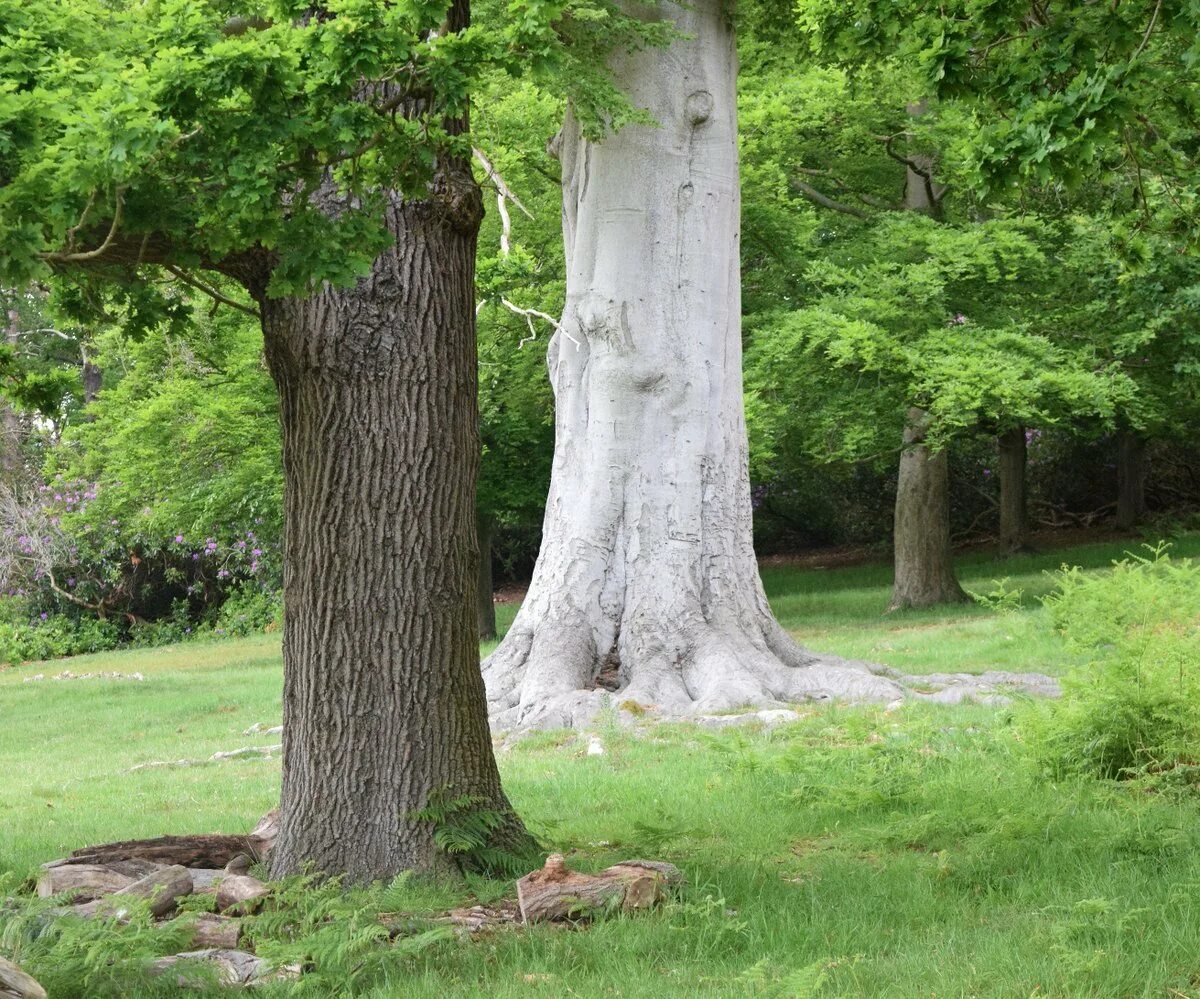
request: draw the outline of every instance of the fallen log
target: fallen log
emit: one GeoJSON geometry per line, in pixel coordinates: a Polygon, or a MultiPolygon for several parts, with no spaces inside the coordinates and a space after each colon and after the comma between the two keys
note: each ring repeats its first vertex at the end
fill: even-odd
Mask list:
{"type": "Polygon", "coordinates": [[[262,817],[248,837],[251,848],[251,855],[260,862],[266,863],[269,859],[272,850],[279,833],[278,809],[273,809],[262,817]]]}
{"type": "Polygon", "coordinates": [[[190,963],[194,972],[200,971],[204,965],[215,968],[218,979],[222,985],[237,986],[247,985],[265,976],[270,969],[265,961],[247,952],[224,948],[209,948],[178,954],[156,960],[151,966],[151,974],[156,975],[176,971],[176,983],[182,988],[201,986],[208,983],[207,975],[194,973],[189,976],[187,967],[190,963]]]}
{"type": "Polygon", "coordinates": [[[62,861],[54,862],[56,866],[82,864],[111,866],[118,862],[132,860],[152,861],[165,866],[178,866],[196,868],[221,869],[236,856],[243,853],[257,854],[249,837],[228,835],[198,835],[194,836],[165,836],[151,839],[123,841],[86,847],[76,851],[62,861]]]}
{"type": "Polygon", "coordinates": [[[110,867],[90,864],[56,866],[45,869],[37,884],[37,895],[42,898],[47,898],[67,892],[75,892],[74,902],[85,903],[114,893],[133,883],[137,878],[122,873],[110,867]]]}
{"type": "Polygon", "coordinates": [[[187,919],[192,932],[191,944],[196,949],[236,949],[241,933],[241,924],[239,920],[227,916],[211,913],[197,913],[187,919]]]}
{"type": "Polygon", "coordinates": [[[179,898],[193,892],[192,878],[187,868],[176,865],[158,870],[106,897],[74,907],[75,913],[86,918],[104,916],[123,918],[122,904],[134,898],[144,899],[148,903],[151,914],[156,917],[162,917],[175,908],[179,898]]]}
{"type": "Polygon", "coordinates": [[[652,907],[665,898],[669,889],[681,880],[680,872],[671,864],[653,861],[631,860],[610,867],[595,876],[569,870],[561,854],[551,854],[542,869],[526,875],[517,882],[518,905],[525,923],[586,919],[599,912],[615,910],[628,911],[652,907]]]}
{"type": "Polygon", "coordinates": [[[263,899],[270,894],[270,888],[261,881],[248,875],[229,875],[222,878],[217,884],[217,908],[223,912],[229,912],[235,915],[246,915],[256,910],[261,904],[263,899]]]}
{"type": "Polygon", "coordinates": [[[37,981],[16,965],[0,957],[0,999],[47,999],[47,993],[37,981]]]}

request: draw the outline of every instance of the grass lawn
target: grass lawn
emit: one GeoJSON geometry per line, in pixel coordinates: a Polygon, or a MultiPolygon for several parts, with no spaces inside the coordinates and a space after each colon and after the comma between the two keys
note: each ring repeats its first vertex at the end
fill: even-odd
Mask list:
{"type": "MultiPolygon", "coordinates": [[[[573,732],[533,735],[500,754],[512,801],[549,846],[568,852],[571,865],[592,870],[633,855],[673,860],[689,878],[680,900],[654,913],[602,922],[580,931],[541,929],[448,943],[367,966],[321,961],[300,987],[309,995],[446,996],[1132,996],[1200,998],[1200,807],[1095,781],[1052,783],[1036,774],[1024,755],[1009,711],[914,704],[896,710],[813,708],[799,723],[770,731],[703,732],[689,726],[664,726],[639,734],[604,728],[605,755],[591,757],[573,732]]],[[[279,719],[280,661],[277,636],[84,657],[0,671],[0,874],[10,871],[9,888],[42,862],[88,843],[164,832],[245,831],[278,797],[277,759],[128,772],[138,762],[192,758],[278,738],[242,735],[251,724],[279,719]],[[62,670],[141,672],[146,679],[50,679],[62,670]]],[[[780,618],[809,646],[882,661],[913,672],[1002,668],[1061,672],[1070,662],[1031,595],[1049,589],[1045,570],[1066,561],[1100,569],[1129,545],[1107,544],[999,561],[963,559],[964,584],[985,591],[1001,576],[1027,593],[1020,610],[1001,614],[976,606],[882,618],[888,572],[869,566],[830,570],[767,569],[765,582],[780,618]]],[[[81,985],[24,921],[0,913],[0,952],[24,961],[59,996],[139,995],[101,976],[81,985]]],[[[464,886],[402,885],[388,894],[388,907],[422,913],[508,892],[510,883],[474,879],[464,886]]],[[[1200,552],[1200,535],[1176,543],[1179,555],[1200,552]]],[[[263,990],[300,995],[295,985],[263,990]]]]}

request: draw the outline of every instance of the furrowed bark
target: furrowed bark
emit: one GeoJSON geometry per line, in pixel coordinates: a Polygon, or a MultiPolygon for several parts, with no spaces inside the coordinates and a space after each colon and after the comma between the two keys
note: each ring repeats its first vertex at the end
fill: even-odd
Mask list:
{"type": "Polygon", "coordinates": [[[889,611],[968,600],[955,577],[952,557],[949,514],[949,468],[945,450],[933,451],[925,444],[928,413],[914,406],[908,412],[900,463],[895,510],[894,553],[895,579],[889,611]]]}
{"type": "Polygon", "coordinates": [[[556,144],[563,171],[568,300],[548,357],[556,399],[555,453],[539,558],[526,600],[504,641],[484,666],[493,718],[500,727],[584,726],[606,702],[633,702],[675,715],[841,694],[895,699],[899,688],[859,668],[832,674],[792,643],[773,618],[761,585],[751,541],[751,517],[741,373],[736,58],[733,30],[722,0],[660,7],[683,31],[670,50],[619,55],[612,68],[635,105],[649,109],[659,127],[630,126],[600,142],[588,141],[569,112],[556,144]]]}
{"type": "Polygon", "coordinates": [[[1026,479],[1027,445],[1024,427],[1013,427],[998,436],[998,455],[997,472],[1000,490],[999,515],[999,534],[1002,548],[1009,552],[1019,551],[1028,547],[1029,523],[1027,508],[1026,479]]]}
{"type": "Polygon", "coordinates": [[[433,845],[433,825],[416,814],[438,793],[470,796],[475,805],[510,817],[502,833],[517,841],[524,835],[502,791],[492,751],[477,653],[475,483],[478,460],[473,283],[475,242],[482,211],[480,195],[466,164],[451,164],[439,174],[438,190],[420,202],[391,197],[386,220],[396,242],[352,289],[323,288],[307,299],[266,300],[263,305],[267,357],[279,391],[285,478],[284,756],[279,836],[271,856],[274,876],[296,873],[308,864],[356,882],[388,877],[406,869],[430,870],[444,863],[433,845]]]}

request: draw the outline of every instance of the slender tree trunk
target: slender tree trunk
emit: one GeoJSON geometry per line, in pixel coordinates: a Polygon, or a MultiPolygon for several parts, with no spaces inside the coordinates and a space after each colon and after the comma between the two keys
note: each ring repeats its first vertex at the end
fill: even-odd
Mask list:
{"type": "MultiPolygon", "coordinates": [[[[22,446],[24,436],[21,415],[11,403],[1,402],[0,407],[0,471],[9,486],[14,486],[22,476],[24,465],[22,446]]],[[[15,351],[19,343],[21,326],[20,313],[14,309],[8,311],[8,322],[5,334],[5,339],[9,349],[15,351]]]]}
{"type": "Polygon", "coordinates": [[[485,514],[477,514],[476,520],[479,555],[477,591],[477,604],[478,632],[480,640],[491,640],[496,638],[497,634],[492,563],[492,523],[485,514]]]}
{"type": "Polygon", "coordinates": [[[102,369],[93,362],[86,346],[81,348],[81,376],[84,404],[90,404],[98,395],[102,386],[102,369]]]}
{"type": "MultiPolygon", "coordinates": [[[[968,599],[955,578],[950,538],[949,465],[946,450],[932,452],[925,443],[929,414],[914,406],[907,411],[894,514],[895,531],[894,544],[895,581],[889,611],[968,599]]],[[[906,210],[921,213],[939,221],[943,218],[942,197],[944,190],[933,178],[934,158],[928,155],[910,154],[905,170],[904,206],[906,210]]],[[[908,113],[915,118],[926,112],[925,102],[908,105],[908,113]]]]}
{"type": "Polygon", "coordinates": [[[294,874],[307,865],[360,882],[444,865],[433,843],[433,824],[416,813],[444,793],[507,816],[496,842],[522,845],[523,831],[503,794],[492,751],[474,615],[478,571],[474,513],[478,456],[473,268],[481,199],[466,163],[442,168],[430,199],[406,202],[392,196],[386,221],[397,242],[352,289],[322,288],[309,298],[262,301],[267,358],[279,391],[285,479],[284,756],[279,838],[273,853],[273,874],[294,874]]]}
{"type": "Polygon", "coordinates": [[[1148,471],[1145,440],[1134,431],[1122,430],[1117,435],[1117,467],[1118,489],[1116,524],[1119,529],[1128,530],[1136,526],[1145,515],[1145,487],[1148,471]]]}
{"type": "Polygon", "coordinates": [[[998,456],[997,471],[1000,489],[999,522],[1000,543],[1003,549],[1013,552],[1026,548],[1028,544],[1029,525],[1027,509],[1026,480],[1027,445],[1024,427],[1016,427],[1005,431],[998,436],[998,456]]]}
{"type": "Polygon", "coordinates": [[[908,410],[900,465],[895,512],[895,581],[889,611],[922,607],[968,599],[955,578],[952,557],[949,514],[949,466],[945,450],[931,451],[924,443],[928,417],[924,410],[914,407],[908,410]]]}
{"type": "Polygon", "coordinates": [[[700,0],[685,6],[661,5],[685,34],[670,49],[623,55],[613,69],[635,105],[648,108],[659,127],[629,127],[597,144],[586,139],[570,113],[556,142],[563,169],[567,296],[562,325],[548,352],[556,400],[555,454],[541,549],[528,595],[506,639],[484,665],[492,714],[499,726],[582,726],[606,703],[638,702],[669,716],[828,695],[896,698],[897,687],[863,670],[826,670],[796,647],[774,619],[764,596],[753,551],[740,350],[739,215],[734,36],[723,0],[700,0]]]}

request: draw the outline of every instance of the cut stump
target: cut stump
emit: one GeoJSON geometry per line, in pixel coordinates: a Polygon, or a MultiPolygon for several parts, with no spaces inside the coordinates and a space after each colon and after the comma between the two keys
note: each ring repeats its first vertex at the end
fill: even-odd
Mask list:
{"type": "Polygon", "coordinates": [[[604,910],[629,911],[653,907],[666,897],[668,890],[681,881],[680,871],[671,864],[656,861],[630,860],[610,867],[595,876],[569,870],[561,854],[552,854],[541,870],[530,873],[517,882],[518,903],[524,923],[587,919],[604,910]]]}
{"type": "Polygon", "coordinates": [[[74,907],[75,913],[86,918],[95,916],[122,918],[122,903],[132,898],[139,898],[147,901],[152,915],[157,918],[164,916],[175,908],[180,897],[191,894],[193,890],[192,876],[186,867],[175,865],[154,872],[106,897],[74,907]]]}

